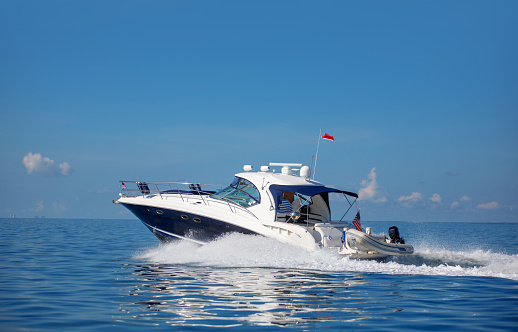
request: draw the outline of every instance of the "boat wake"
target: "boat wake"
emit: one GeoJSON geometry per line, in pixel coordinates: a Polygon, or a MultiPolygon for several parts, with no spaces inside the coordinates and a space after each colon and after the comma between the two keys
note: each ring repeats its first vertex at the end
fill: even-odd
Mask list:
{"type": "Polygon", "coordinates": [[[350,272],[419,275],[495,277],[518,280],[518,255],[510,255],[481,250],[455,251],[423,247],[417,247],[414,255],[390,257],[384,262],[368,260],[355,260],[344,257],[333,251],[324,249],[311,252],[264,237],[239,234],[230,234],[218,240],[202,246],[186,241],[179,241],[144,250],[136,254],[133,258],[156,264],[177,264],[226,268],[272,268],[295,269],[340,272],[350,272]]]}

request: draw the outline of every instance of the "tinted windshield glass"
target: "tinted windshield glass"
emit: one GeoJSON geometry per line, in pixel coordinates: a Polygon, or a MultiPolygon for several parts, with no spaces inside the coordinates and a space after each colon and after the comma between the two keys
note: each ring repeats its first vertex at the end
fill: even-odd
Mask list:
{"type": "Polygon", "coordinates": [[[244,207],[249,207],[254,205],[260,202],[260,195],[258,190],[253,184],[246,180],[241,178],[236,177],[230,186],[210,196],[213,198],[224,200],[236,203],[244,207]]]}
{"type": "Polygon", "coordinates": [[[258,202],[260,201],[260,195],[258,190],[253,184],[246,180],[242,179],[241,179],[237,188],[241,191],[245,192],[258,202]]]}

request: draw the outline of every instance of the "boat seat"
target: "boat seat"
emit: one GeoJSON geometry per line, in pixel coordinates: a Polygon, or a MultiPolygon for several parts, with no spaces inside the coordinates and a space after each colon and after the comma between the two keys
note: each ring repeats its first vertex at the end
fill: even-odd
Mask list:
{"type": "Polygon", "coordinates": [[[137,185],[142,195],[148,195],[150,194],[150,190],[146,182],[137,182],[137,185]]]}
{"type": "Polygon", "coordinates": [[[189,184],[189,189],[192,191],[196,192],[200,192],[202,191],[201,189],[201,185],[198,183],[191,183],[193,184],[189,184]]]}

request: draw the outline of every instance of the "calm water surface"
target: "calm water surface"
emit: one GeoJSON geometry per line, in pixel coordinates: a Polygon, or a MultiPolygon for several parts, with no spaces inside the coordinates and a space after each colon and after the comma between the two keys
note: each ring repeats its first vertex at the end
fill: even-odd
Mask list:
{"type": "MultiPolygon", "coordinates": [[[[218,328],[276,330],[293,328],[362,331],[439,330],[518,331],[518,224],[396,223],[407,242],[414,244],[417,253],[410,257],[401,257],[383,262],[349,260],[327,251],[307,252],[272,240],[254,236],[232,235],[202,247],[185,242],[163,245],[137,220],[0,219],[0,330],[210,330],[218,328]]],[[[393,223],[369,223],[375,233],[386,232],[393,223]]]]}

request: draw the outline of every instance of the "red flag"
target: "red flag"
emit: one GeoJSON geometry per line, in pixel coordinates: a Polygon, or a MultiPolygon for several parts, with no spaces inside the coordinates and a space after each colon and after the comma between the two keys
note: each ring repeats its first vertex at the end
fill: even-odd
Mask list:
{"type": "Polygon", "coordinates": [[[355,226],[356,230],[361,231],[362,231],[361,225],[360,214],[360,213],[359,210],[355,217],[353,221],[353,225],[355,226]]]}
{"type": "Polygon", "coordinates": [[[323,139],[334,141],[334,137],[326,133],[322,136],[320,137],[323,139]]]}

